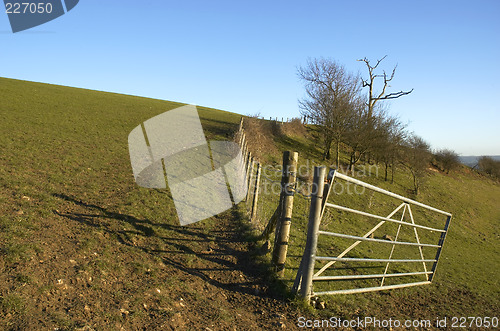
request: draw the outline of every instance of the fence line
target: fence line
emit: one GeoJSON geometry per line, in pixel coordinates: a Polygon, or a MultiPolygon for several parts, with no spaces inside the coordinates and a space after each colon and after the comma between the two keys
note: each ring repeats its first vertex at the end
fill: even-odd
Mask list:
{"type": "Polygon", "coordinates": [[[265,228],[260,237],[268,242],[273,231],[275,232],[272,262],[278,275],[283,276],[288,248],[293,208],[293,198],[295,193],[296,183],[296,172],[298,156],[298,152],[283,152],[283,160],[282,169],[277,171],[276,174],[281,173],[281,181],[273,180],[262,173],[263,166],[251,152],[248,147],[248,142],[244,128],[244,119],[241,118],[238,130],[235,136],[235,140],[239,145],[243,155],[245,178],[245,185],[247,192],[245,199],[251,222],[257,224],[258,214],[260,182],[261,178],[272,183],[280,182],[280,197],[276,209],[272,215],[268,220],[265,228]]]}

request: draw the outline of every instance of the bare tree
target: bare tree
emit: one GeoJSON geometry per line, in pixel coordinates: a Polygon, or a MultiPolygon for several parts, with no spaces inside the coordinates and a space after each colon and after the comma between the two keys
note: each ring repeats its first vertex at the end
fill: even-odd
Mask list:
{"type": "MultiPolygon", "coordinates": [[[[382,61],[387,57],[387,55],[379,59],[373,66],[366,57],[357,61],[364,62],[368,70],[368,79],[362,79],[362,87],[368,87],[367,113],[368,128],[370,131],[374,121],[375,121],[377,106],[380,106],[379,101],[394,99],[410,94],[413,90],[407,91],[402,91],[390,93],[386,90],[390,87],[390,83],[394,78],[397,66],[394,67],[391,74],[389,75],[383,70],[381,75],[376,73],[377,69],[382,61]],[[377,80],[384,80],[380,90],[377,89],[375,85],[377,80]]],[[[370,162],[371,155],[368,151],[367,156],[370,162]]]]}
{"type": "Polygon", "coordinates": [[[298,101],[301,109],[301,114],[307,116],[314,124],[318,124],[322,133],[324,144],[324,159],[330,159],[330,151],[332,143],[335,143],[336,157],[336,166],[339,167],[340,159],[340,145],[345,134],[348,129],[353,117],[355,108],[354,101],[359,97],[360,85],[359,78],[350,73],[341,65],[334,61],[327,59],[314,59],[308,61],[307,66],[298,68],[298,75],[305,83],[307,98],[298,101]]]}
{"type": "Polygon", "coordinates": [[[378,101],[383,100],[387,100],[399,98],[399,97],[410,94],[414,90],[406,91],[402,91],[390,93],[386,94],[387,87],[390,87],[389,83],[393,80],[397,67],[397,65],[394,67],[390,76],[388,76],[384,70],[382,74],[376,74],[375,71],[379,65],[387,56],[387,55],[376,61],[378,62],[375,65],[371,65],[369,60],[365,58],[357,60],[365,63],[367,67],[368,71],[368,79],[362,79],[362,87],[368,87],[369,90],[368,95],[368,118],[371,119],[376,105],[378,101]],[[375,90],[375,81],[378,77],[383,79],[383,84],[380,92],[376,93],[375,90]]]}
{"type": "Polygon", "coordinates": [[[404,147],[404,155],[403,164],[410,170],[413,180],[414,192],[417,196],[425,175],[426,169],[428,167],[431,157],[430,148],[429,144],[420,137],[412,133],[406,140],[404,147]]]}

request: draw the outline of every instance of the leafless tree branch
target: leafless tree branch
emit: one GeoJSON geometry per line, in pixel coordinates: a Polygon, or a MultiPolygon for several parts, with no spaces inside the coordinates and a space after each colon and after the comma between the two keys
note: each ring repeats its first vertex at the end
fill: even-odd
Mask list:
{"type": "Polygon", "coordinates": [[[409,91],[401,91],[388,94],[380,98],[379,99],[379,100],[383,100],[394,99],[398,98],[402,96],[410,94],[415,89],[413,89],[409,91]]]}
{"type": "Polygon", "coordinates": [[[398,65],[396,65],[389,76],[384,70],[382,74],[375,74],[374,71],[387,56],[387,55],[378,60],[375,65],[371,65],[369,60],[366,57],[357,61],[364,62],[368,70],[368,77],[366,80],[362,79],[362,87],[369,87],[368,98],[368,118],[371,118],[375,109],[375,106],[379,100],[386,100],[399,98],[399,97],[410,94],[414,90],[407,91],[403,91],[386,94],[387,88],[390,87],[389,83],[393,80],[398,65]],[[378,77],[383,79],[383,85],[380,92],[375,95],[374,89],[375,81],[378,77]]]}

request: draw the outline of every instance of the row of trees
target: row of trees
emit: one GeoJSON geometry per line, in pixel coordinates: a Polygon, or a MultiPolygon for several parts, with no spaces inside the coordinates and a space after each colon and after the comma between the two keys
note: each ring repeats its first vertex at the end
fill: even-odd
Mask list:
{"type": "MultiPolygon", "coordinates": [[[[299,101],[301,113],[309,118],[320,130],[323,146],[323,157],[330,160],[332,147],[335,152],[335,162],[338,169],[340,165],[340,153],[342,148],[349,156],[349,168],[353,173],[355,165],[362,159],[382,163],[385,167],[385,181],[391,168],[391,182],[393,182],[396,164],[402,164],[408,168],[412,174],[415,194],[418,194],[421,180],[432,157],[429,144],[416,135],[407,131],[406,125],[401,122],[399,118],[388,113],[384,101],[398,98],[410,94],[413,90],[394,92],[389,92],[390,84],[396,74],[396,66],[389,75],[385,71],[379,72],[378,67],[385,57],[373,64],[366,58],[358,60],[365,64],[368,74],[366,79],[347,71],[343,65],[328,59],[310,59],[305,66],[298,69],[298,75],[305,84],[306,97],[299,101]]],[[[445,156],[437,162],[448,172],[451,168],[446,158],[451,153],[458,161],[458,155],[451,151],[446,150],[436,153],[445,156]]]]}
{"type": "Polygon", "coordinates": [[[500,179],[500,161],[487,156],[481,156],[483,157],[479,158],[477,166],[480,171],[482,171],[487,174],[498,179],[500,179]]]}

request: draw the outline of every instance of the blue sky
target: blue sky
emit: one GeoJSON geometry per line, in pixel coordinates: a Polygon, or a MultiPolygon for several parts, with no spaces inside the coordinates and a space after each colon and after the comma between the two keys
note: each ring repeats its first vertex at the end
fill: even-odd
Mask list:
{"type": "Polygon", "coordinates": [[[164,99],[217,108],[248,115],[260,113],[264,117],[299,117],[298,99],[304,96],[304,89],[296,74],[297,67],[305,64],[308,58],[325,57],[334,59],[353,71],[365,74],[364,67],[357,59],[366,57],[374,61],[387,55],[382,67],[389,71],[396,63],[398,67],[391,91],[415,89],[412,94],[390,102],[390,111],[409,124],[409,129],[426,139],[435,148],[450,148],[463,155],[500,155],[500,85],[500,1],[314,1],[166,1],[160,0],[122,1],[80,0],[79,5],[62,17],[30,30],[13,34],[6,14],[0,12],[0,76],[164,99]]]}

